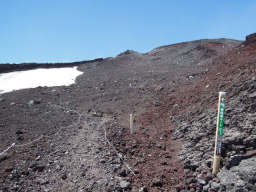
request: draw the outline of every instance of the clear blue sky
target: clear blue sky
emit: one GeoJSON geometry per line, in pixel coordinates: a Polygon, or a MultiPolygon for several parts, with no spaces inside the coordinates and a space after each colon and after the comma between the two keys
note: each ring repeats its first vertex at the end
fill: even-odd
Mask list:
{"type": "Polygon", "coordinates": [[[100,57],[104,57],[115,56],[126,49],[130,49],[142,52],[146,52],[158,46],[180,42],[194,40],[204,38],[219,38],[223,37],[243,40],[247,34],[256,32],[256,1],[252,0],[213,0],[126,0],[12,0],[0,0],[0,63],[43,62],[66,62],[84,60],[100,57]]]}

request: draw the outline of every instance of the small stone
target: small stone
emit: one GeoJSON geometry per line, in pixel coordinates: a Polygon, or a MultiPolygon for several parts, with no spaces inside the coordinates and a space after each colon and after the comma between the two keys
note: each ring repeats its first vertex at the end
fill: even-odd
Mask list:
{"type": "Polygon", "coordinates": [[[24,139],[24,137],[22,136],[18,136],[17,139],[19,141],[23,141],[24,139]]]}
{"type": "Polygon", "coordinates": [[[67,178],[67,174],[65,173],[61,176],[62,180],[66,180],[67,178]]]}
{"type": "Polygon", "coordinates": [[[198,165],[191,165],[191,162],[190,161],[186,161],[184,164],[184,169],[191,169],[189,170],[195,171],[198,167],[198,165]]]}
{"type": "Polygon", "coordinates": [[[45,168],[45,166],[43,165],[38,165],[36,168],[36,169],[38,172],[42,172],[45,168]]]}
{"type": "Polygon", "coordinates": [[[10,157],[6,154],[4,154],[0,156],[0,163],[8,159],[10,157]]]}
{"type": "Polygon", "coordinates": [[[220,187],[220,184],[215,182],[212,182],[211,187],[213,190],[218,191],[220,187]]]}
{"type": "MultiPolygon", "coordinates": [[[[158,143],[157,145],[156,143],[156,147],[160,148],[158,149],[166,150],[166,146],[163,144],[158,143]]],[[[151,146],[148,147],[151,148],[151,146]]]]}
{"type": "Polygon", "coordinates": [[[11,102],[10,105],[12,106],[16,104],[17,103],[11,102]]]}
{"type": "Polygon", "coordinates": [[[187,179],[186,182],[188,184],[192,183],[196,183],[197,180],[195,178],[191,177],[187,179]]]}
{"type": "Polygon", "coordinates": [[[121,181],[120,182],[120,187],[123,189],[128,189],[130,186],[130,182],[128,182],[123,180],[121,181]]]}
{"type": "Polygon", "coordinates": [[[162,91],[164,88],[165,87],[157,86],[155,89],[156,92],[162,91]]]}
{"type": "Polygon", "coordinates": [[[210,187],[208,183],[207,185],[203,186],[203,191],[208,191],[208,190],[210,187]]]}
{"type": "Polygon", "coordinates": [[[189,79],[193,79],[195,77],[191,75],[187,78],[189,79]]]}
{"type": "Polygon", "coordinates": [[[189,186],[191,188],[196,188],[197,184],[195,181],[194,183],[190,183],[189,186]]]}
{"type": "Polygon", "coordinates": [[[206,163],[207,167],[210,168],[211,168],[212,164],[212,160],[207,160],[206,163]]]}
{"type": "Polygon", "coordinates": [[[164,162],[162,162],[159,164],[166,166],[164,165],[168,165],[168,164],[165,160],[164,162]]]}
{"type": "Polygon", "coordinates": [[[4,98],[0,98],[0,102],[4,102],[6,100],[4,98]]]}
{"type": "Polygon", "coordinates": [[[31,105],[40,104],[41,101],[39,100],[30,100],[28,103],[28,105],[31,105]]]}
{"type": "Polygon", "coordinates": [[[94,112],[93,111],[92,116],[97,117],[103,117],[103,112],[94,112]]]}
{"type": "Polygon", "coordinates": [[[200,172],[204,175],[206,175],[208,172],[208,170],[205,170],[205,169],[200,172]]]}
{"type": "Polygon", "coordinates": [[[239,180],[236,182],[236,186],[240,188],[245,188],[243,187],[247,184],[242,180],[239,180]]]}
{"type": "Polygon", "coordinates": [[[141,172],[137,169],[135,169],[134,172],[135,174],[139,174],[141,172]]]}
{"type": "Polygon", "coordinates": [[[202,185],[206,185],[207,183],[205,180],[201,179],[197,179],[198,183],[200,183],[202,185]]]}
{"type": "Polygon", "coordinates": [[[34,100],[30,100],[28,103],[28,105],[34,105],[34,100]]]}
{"type": "Polygon", "coordinates": [[[37,183],[43,185],[49,184],[49,181],[44,179],[37,179],[37,183]]]}
{"type": "Polygon", "coordinates": [[[30,168],[34,171],[42,172],[45,168],[45,166],[43,165],[39,165],[35,162],[32,162],[29,167],[30,168]]]}
{"type": "Polygon", "coordinates": [[[255,98],[256,96],[256,90],[255,92],[248,95],[249,98],[255,98]]]}
{"type": "Polygon", "coordinates": [[[16,132],[17,135],[23,134],[23,131],[19,130],[17,131],[16,132]]]}
{"type": "Polygon", "coordinates": [[[155,177],[152,181],[152,187],[162,187],[162,183],[160,179],[156,178],[155,177]]]}
{"type": "Polygon", "coordinates": [[[147,187],[141,187],[139,190],[139,192],[148,192],[148,191],[147,187]]]}
{"type": "Polygon", "coordinates": [[[30,168],[32,169],[37,166],[37,163],[35,161],[31,163],[29,167],[30,168]]]}
{"type": "Polygon", "coordinates": [[[44,188],[43,191],[46,192],[50,192],[50,190],[46,188],[44,188]]]}
{"type": "Polygon", "coordinates": [[[86,175],[86,171],[83,171],[81,174],[82,177],[85,177],[86,175]]]}
{"type": "Polygon", "coordinates": [[[25,176],[28,176],[29,175],[29,171],[22,171],[22,173],[21,174],[25,176]]]}
{"type": "Polygon", "coordinates": [[[181,184],[178,184],[175,186],[176,192],[178,192],[182,191],[183,187],[184,188],[183,184],[179,183],[181,184]]]}
{"type": "Polygon", "coordinates": [[[156,107],[161,105],[161,102],[159,101],[155,101],[154,104],[155,108],[156,107]]]}
{"type": "Polygon", "coordinates": [[[212,173],[207,173],[206,176],[206,178],[208,181],[212,179],[213,177],[212,173]]]}
{"type": "Polygon", "coordinates": [[[184,169],[184,173],[187,174],[191,173],[190,172],[190,169],[184,169]]]}
{"type": "Polygon", "coordinates": [[[213,182],[220,183],[220,179],[216,177],[212,180],[215,181],[213,182]]]}
{"type": "Polygon", "coordinates": [[[122,177],[126,177],[127,175],[127,171],[125,169],[121,169],[120,173],[118,174],[122,177]]]}
{"type": "Polygon", "coordinates": [[[82,129],[83,127],[82,126],[78,126],[78,129],[82,129]]]}
{"type": "Polygon", "coordinates": [[[4,170],[6,171],[4,172],[9,173],[13,171],[13,167],[9,167],[4,170]]]}
{"type": "Polygon", "coordinates": [[[100,162],[101,163],[105,164],[104,163],[106,162],[105,159],[101,159],[100,162]]]}
{"type": "Polygon", "coordinates": [[[196,191],[200,191],[201,192],[203,189],[204,188],[200,185],[196,187],[196,191]]]}

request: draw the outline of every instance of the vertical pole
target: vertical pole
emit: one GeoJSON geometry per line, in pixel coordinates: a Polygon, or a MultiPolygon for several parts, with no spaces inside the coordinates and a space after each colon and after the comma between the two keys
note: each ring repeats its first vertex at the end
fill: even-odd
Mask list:
{"type": "Polygon", "coordinates": [[[219,92],[218,110],[217,122],[216,131],[215,145],[214,154],[213,168],[212,173],[215,174],[219,171],[221,155],[221,149],[223,133],[224,118],[225,104],[225,97],[226,93],[224,92],[219,92]]]}
{"type": "Polygon", "coordinates": [[[130,114],[130,133],[132,136],[134,131],[133,122],[133,114],[130,114]]]}

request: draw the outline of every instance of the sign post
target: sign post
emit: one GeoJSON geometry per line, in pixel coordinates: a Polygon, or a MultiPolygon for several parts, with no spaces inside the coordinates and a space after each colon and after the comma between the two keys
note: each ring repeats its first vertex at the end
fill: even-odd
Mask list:
{"type": "Polygon", "coordinates": [[[218,112],[217,120],[216,135],[215,144],[214,155],[213,168],[212,173],[215,174],[219,171],[220,162],[221,154],[221,149],[223,133],[224,118],[225,106],[225,98],[226,92],[219,92],[218,112]]]}
{"type": "Polygon", "coordinates": [[[134,123],[133,114],[130,114],[130,134],[133,135],[134,130],[133,121],[134,123]]]}

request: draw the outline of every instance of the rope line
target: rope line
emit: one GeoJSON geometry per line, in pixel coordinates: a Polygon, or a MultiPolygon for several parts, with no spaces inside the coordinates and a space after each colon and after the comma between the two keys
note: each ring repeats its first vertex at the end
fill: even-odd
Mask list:
{"type": "MultiPolygon", "coordinates": [[[[117,150],[114,146],[109,140],[107,137],[107,132],[105,126],[103,126],[105,137],[105,139],[111,148],[113,149],[120,159],[121,160],[122,160],[124,164],[127,168],[129,170],[133,173],[134,176],[135,174],[135,173],[127,163],[126,163],[124,158],[123,157],[117,150]]],[[[103,120],[102,124],[106,123],[104,121],[103,120]]]]}
{"type": "Polygon", "coordinates": [[[35,139],[31,141],[24,144],[20,144],[18,145],[15,143],[13,143],[0,153],[0,156],[4,155],[6,153],[11,149],[15,147],[22,147],[33,144],[34,143],[40,140],[45,137],[46,138],[50,138],[55,135],[58,135],[62,129],[79,125],[81,123],[81,119],[84,114],[82,112],[82,114],[75,110],[70,109],[63,107],[59,105],[49,103],[49,105],[54,107],[63,109],[66,113],[68,113],[72,112],[77,114],[78,116],[78,120],[71,124],[72,125],[64,126],[60,127],[58,131],[50,135],[43,135],[43,134],[38,137],[35,139]]]}
{"type": "Polygon", "coordinates": [[[0,157],[1,156],[7,152],[16,145],[15,144],[14,142],[12,145],[11,145],[6,149],[4,151],[0,153],[0,157]]]}

